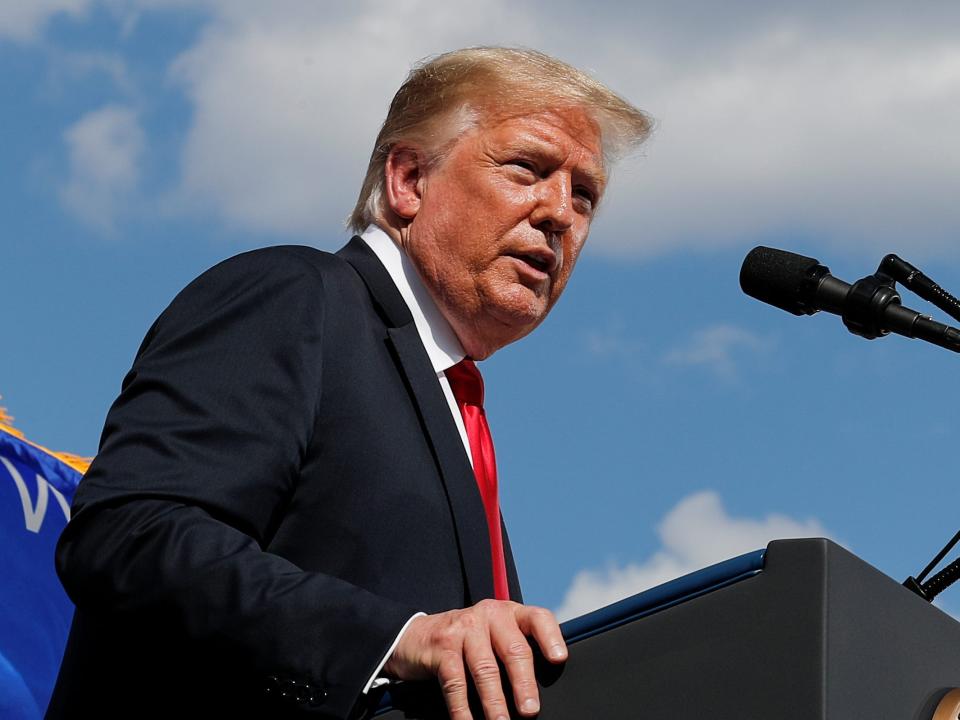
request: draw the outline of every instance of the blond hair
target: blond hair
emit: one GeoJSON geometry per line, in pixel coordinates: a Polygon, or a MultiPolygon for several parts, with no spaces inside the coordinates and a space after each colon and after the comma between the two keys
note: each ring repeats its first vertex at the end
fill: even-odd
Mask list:
{"type": "Polygon", "coordinates": [[[357,203],[347,223],[356,232],[361,232],[383,212],[385,162],[392,148],[399,143],[408,144],[424,152],[426,164],[438,162],[461,134],[477,124],[481,114],[514,115],[565,107],[582,108],[599,127],[606,162],[610,163],[644,141],[653,127],[648,116],[591,76],[565,63],[538,51],[522,48],[476,47],[448,52],[416,64],[392,100],[387,116],[377,137],[357,203]]]}

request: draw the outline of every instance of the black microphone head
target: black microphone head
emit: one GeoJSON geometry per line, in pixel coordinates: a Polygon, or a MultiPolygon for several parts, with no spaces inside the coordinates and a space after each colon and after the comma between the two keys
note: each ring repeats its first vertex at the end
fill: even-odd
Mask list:
{"type": "Polygon", "coordinates": [[[815,259],[768,247],[758,246],[749,252],[743,263],[740,274],[740,284],[743,291],[752,297],[797,315],[813,314],[818,309],[812,302],[817,282],[830,271],[815,259]]]}

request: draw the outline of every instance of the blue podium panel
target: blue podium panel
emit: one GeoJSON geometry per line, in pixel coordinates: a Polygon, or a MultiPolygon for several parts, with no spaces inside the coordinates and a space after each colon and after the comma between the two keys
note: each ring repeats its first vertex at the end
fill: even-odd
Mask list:
{"type": "Polygon", "coordinates": [[[762,571],[765,554],[765,550],[757,550],[681,577],[562,624],[561,628],[567,644],[572,644],[631,622],[753,576],[762,571]]]}

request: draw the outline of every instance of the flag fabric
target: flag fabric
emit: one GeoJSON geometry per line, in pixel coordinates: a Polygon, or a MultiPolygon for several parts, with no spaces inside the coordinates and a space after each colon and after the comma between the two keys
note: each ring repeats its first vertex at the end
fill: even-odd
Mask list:
{"type": "Polygon", "coordinates": [[[0,407],[0,567],[2,574],[0,581],[0,718],[15,720],[42,718],[54,685],[69,631],[73,608],[56,575],[54,564],[54,551],[57,540],[69,518],[71,501],[78,482],[89,463],[88,459],[64,453],[55,453],[27,440],[11,423],[11,418],[0,407]]]}

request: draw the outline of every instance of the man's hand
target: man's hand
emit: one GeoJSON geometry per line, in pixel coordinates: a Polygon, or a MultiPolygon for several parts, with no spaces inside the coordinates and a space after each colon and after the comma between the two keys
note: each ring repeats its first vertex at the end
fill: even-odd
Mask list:
{"type": "Polygon", "coordinates": [[[532,652],[526,637],[533,637],[545,657],[554,664],[567,660],[567,649],[554,615],[548,610],[507,601],[485,600],[469,608],[418,617],[411,622],[384,669],[389,676],[403,680],[438,678],[451,720],[473,720],[469,709],[466,672],[473,678],[487,720],[508,720],[509,714],[502,687],[498,660],[503,663],[512,686],[515,705],[523,716],[532,716],[539,712],[540,706],[532,652]]]}

